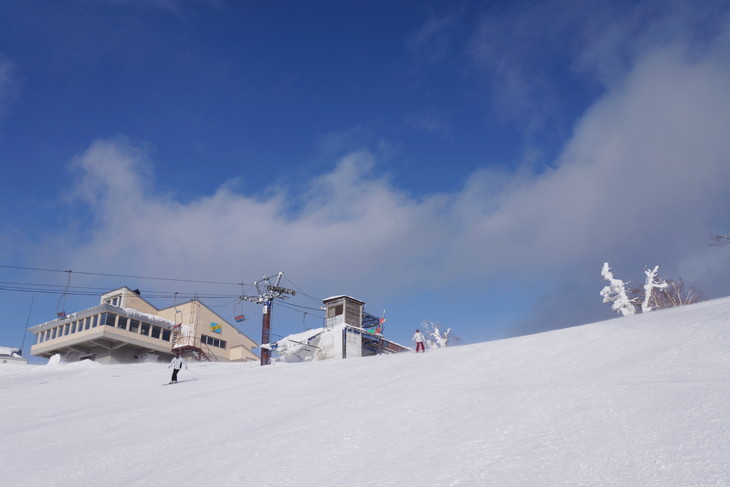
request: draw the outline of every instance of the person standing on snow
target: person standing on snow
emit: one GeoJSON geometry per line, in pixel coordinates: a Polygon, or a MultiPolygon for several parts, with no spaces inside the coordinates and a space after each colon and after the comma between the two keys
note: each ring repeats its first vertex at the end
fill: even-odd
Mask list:
{"type": "Polygon", "coordinates": [[[178,352],[171,362],[168,368],[173,368],[172,376],[170,383],[178,383],[177,377],[178,373],[183,366],[187,369],[186,363],[183,359],[178,352]]]}
{"type": "Polygon", "coordinates": [[[421,330],[417,329],[412,339],[416,342],[416,353],[421,352],[425,352],[425,347],[424,345],[425,339],[423,335],[420,331],[421,330]]]}

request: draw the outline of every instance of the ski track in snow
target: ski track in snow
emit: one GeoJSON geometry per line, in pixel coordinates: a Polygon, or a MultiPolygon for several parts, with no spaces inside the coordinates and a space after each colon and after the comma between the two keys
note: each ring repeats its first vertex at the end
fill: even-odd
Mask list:
{"type": "Polygon", "coordinates": [[[101,365],[90,362],[44,366],[0,365],[0,438],[0,477],[3,485],[32,486],[256,485],[261,486],[553,486],[689,486],[730,485],[730,298],[524,337],[429,352],[295,364],[189,363],[177,387],[159,387],[171,374],[166,364],[101,365]]]}

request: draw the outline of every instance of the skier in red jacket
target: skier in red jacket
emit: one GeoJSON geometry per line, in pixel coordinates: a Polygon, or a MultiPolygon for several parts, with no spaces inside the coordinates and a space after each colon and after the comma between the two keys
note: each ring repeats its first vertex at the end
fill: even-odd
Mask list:
{"type": "Polygon", "coordinates": [[[423,335],[420,331],[421,330],[417,329],[412,339],[416,342],[416,352],[425,352],[425,344],[424,346],[425,339],[423,335]]]}

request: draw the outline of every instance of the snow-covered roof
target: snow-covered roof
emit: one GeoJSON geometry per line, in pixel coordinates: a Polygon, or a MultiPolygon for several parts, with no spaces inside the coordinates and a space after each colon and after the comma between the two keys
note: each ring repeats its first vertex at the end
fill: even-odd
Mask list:
{"type": "Polygon", "coordinates": [[[173,321],[163,318],[159,316],[147,313],[131,308],[119,308],[124,311],[127,316],[131,318],[137,318],[144,321],[152,324],[156,324],[164,326],[170,328],[177,324],[173,321]]]}
{"type": "Polygon", "coordinates": [[[299,348],[302,344],[306,344],[308,341],[324,331],[324,327],[320,327],[302,332],[289,335],[275,342],[268,344],[262,344],[261,348],[283,352],[286,348],[299,348]]]}
{"type": "Polygon", "coordinates": [[[327,298],[323,299],[323,303],[327,303],[327,302],[339,299],[344,298],[350,299],[364,305],[366,303],[365,302],[351,296],[347,295],[336,295],[338,296],[334,296],[327,298]]]}
{"type": "Polygon", "coordinates": [[[58,318],[30,327],[29,330],[33,333],[37,333],[46,329],[57,326],[61,323],[69,322],[104,312],[110,312],[136,319],[167,328],[171,328],[175,323],[159,316],[142,312],[131,308],[122,308],[106,303],[105,303],[76,312],[67,314],[65,318],[58,318]]]}
{"type": "Polygon", "coordinates": [[[20,356],[20,349],[18,348],[0,346],[0,356],[7,356],[5,357],[17,355],[20,356]]]}

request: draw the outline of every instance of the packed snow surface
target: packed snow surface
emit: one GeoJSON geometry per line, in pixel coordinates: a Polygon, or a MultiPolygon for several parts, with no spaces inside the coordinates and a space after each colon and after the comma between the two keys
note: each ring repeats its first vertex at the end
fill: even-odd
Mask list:
{"type": "Polygon", "coordinates": [[[180,374],[181,383],[162,387],[171,374],[165,364],[101,365],[90,362],[41,366],[0,366],[0,472],[5,486],[182,486],[186,485],[255,486],[681,486],[730,485],[730,298],[514,339],[444,349],[422,354],[406,354],[260,367],[256,364],[191,363],[180,374]]]}

